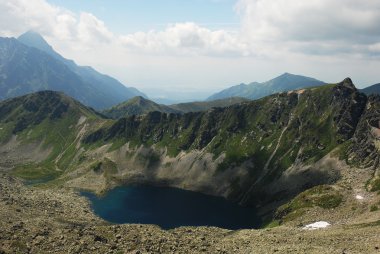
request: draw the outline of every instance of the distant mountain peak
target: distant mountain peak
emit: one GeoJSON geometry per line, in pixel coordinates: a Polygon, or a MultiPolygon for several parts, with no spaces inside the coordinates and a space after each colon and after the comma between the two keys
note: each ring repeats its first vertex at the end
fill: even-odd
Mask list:
{"type": "Polygon", "coordinates": [[[56,52],[54,50],[39,33],[32,30],[21,35],[17,38],[6,38],[0,37],[0,62],[2,66],[0,76],[0,100],[14,97],[41,90],[47,90],[62,91],[84,104],[99,110],[110,107],[138,95],[146,96],[134,88],[128,88],[117,80],[107,75],[101,74],[92,68],[79,66],[73,61],[65,58],[56,52]]]}
{"type": "Polygon", "coordinates": [[[133,104],[131,103],[142,105],[140,104],[150,103],[157,104],[155,103],[154,102],[147,99],[141,96],[136,96],[132,98],[127,101],[127,103],[133,104]]]}
{"type": "Polygon", "coordinates": [[[209,97],[207,100],[213,100],[231,97],[242,97],[250,99],[258,99],[269,95],[275,93],[293,90],[310,87],[322,85],[324,84],[324,82],[308,77],[300,75],[290,74],[292,73],[285,72],[279,76],[272,79],[263,83],[253,82],[245,86],[241,85],[237,85],[223,90],[209,97]]]}
{"type": "Polygon", "coordinates": [[[310,78],[305,76],[289,73],[290,72],[286,72],[284,73],[279,76],[274,78],[273,81],[274,79],[289,78],[295,78],[299,77],[306,78],[310,78]]]}
{"type": "Polygon", "coordinates": [[[28,46],[33,47],[46,52],[50,54],[57,54],[54,50],[43,37],[37,32],[33,30],[29,30],[18,37],[17,40],[28,46]]]}
{"type": "Polygon", "coordinates": [[[36,31],[31,29],[32,30],[29,30],[26,32],[20,35],[19,38],[22,37],[36,38],[40,40],[44,40],[42,36],[37,32],[36,31]]]}
{"type": "Polygon", "coordinates": [[[362,91],[360,92],[363,92],[368,95],[374,94],[379,95],[380,95],[380,83],[378,83],[364,88],[360,90],[362,91]]]}

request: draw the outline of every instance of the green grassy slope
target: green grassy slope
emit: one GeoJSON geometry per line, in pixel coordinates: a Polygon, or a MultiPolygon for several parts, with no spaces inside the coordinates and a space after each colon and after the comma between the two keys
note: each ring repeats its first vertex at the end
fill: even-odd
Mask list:
{"type": "Polygon", "coordinates": [[[77,153],[76,140],[80,131],[86,123],[94,122],[102,118],[100,114],[84,106],[78,102],[60,93],[49,91],[43,91],[32,94],[4,101],[0,103],[0,143],[5,144],[14,136],[21,147],[25,144],[42,144],[42,149],[49,149],[50,152],[47,158],[37,164],[33,162],[33,158],[31,158],[30,163],[20,165],[16,162],[17,167],[15,173],[27,179],[43,178],[49,178],[57,176],[67,169],[77,153]]]}
{"type": "Polygon", "coordinates": [[[103,114],[111,118],[118,119],[116,118],[127,117],[133,115],[141,115],[146,114],[150,112],[157,111],[167,113],[180,113],[180,112],[165,105],[161,105],[149,100],[144,98],[140,96],[137,96],[127,101],[117,105],[109,109],[103,111],[103,114]]]}
{"type": "Polygon", "coordinates": [[[206,111],[215,107],[225,107],[240,103],[250,101],[247,99],[238,97],[234,97],[226,99],[222,99],[213,101],[206,101],[194,102],[175,104],[167,106],[166,105],[158,104],[142,97],[138,96],[104,111],[102,113],[107,116],[114,119],[136,115],[143,115],[151,112],[156,111],[164,113],[178,113],[180,114],[192,112],[206,111]]]}
{"type": "Polygon", "coordinates": [[[204,111],[217,107],[227,107],[232,105],[241,103],[249,101],[248,99],[240,97],[230,97],[230,98],[214,100],[210,101],[204,101],[192,102],[175,104],[168,106],[183,113],[194,112],[204,111]]]}

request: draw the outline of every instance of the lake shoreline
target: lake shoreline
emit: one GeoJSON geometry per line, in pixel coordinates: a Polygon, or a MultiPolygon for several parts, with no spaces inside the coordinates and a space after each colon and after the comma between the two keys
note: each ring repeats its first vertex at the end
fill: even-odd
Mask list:
{"type": "Polygon", "coordinates": [[[132,185],[118,186],[99,196],[91,192],[87,192],[81,191],[80,194],[90,200],[94,213],[107,221],[120,224],[129,223],[156,224],[165,229],[176,228],[182,226],[215,226],[228,229],[244,229],[259,228],[262,223],[254,208],[247,207],[243,207],[224,198],[176,188],[159,186],[143,185],[134,184],[132,185]]]}
{"type": "Polygon", "coordinates": [[[182,227],[170,230],[164,230],[157,226],[151,225],[126,224],[118,225],[111,224],[99,218],[92,212],[89,201],[73,189],[53,187],[46,188],[28,187],[17,179],[4,174],[0,176],[0,190],[2,195],[0,199],[0,217],[5,219],[0,221],[0,252],[7,253],[149,253],[269,253],[277,252],[308,253],[332,253],[345,251],[352,253],[377,253],[378,237],[380,230],[380,223],[372,222],[370,226],[336,225],[320,230],[307,230],[289,225],[280,226],[272,229],[229,230],[213,227],[182,227]]]}

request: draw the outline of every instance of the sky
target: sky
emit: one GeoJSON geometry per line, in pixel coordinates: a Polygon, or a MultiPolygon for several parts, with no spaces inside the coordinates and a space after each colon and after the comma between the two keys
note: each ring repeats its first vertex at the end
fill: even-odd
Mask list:
{"type": "Polygon", "coordinates": [[[328,82],[338,82],[349,76],[359,88],[380,82],[380,1],[374,0],[168,0],[0,0],[0,36],[15,37],[31,29],[41,34],[64,57],[75,60],[78,64],[91,66],[118,79],[126,85],[135,87],[153,98],[168,98],[176,100],[204,99],[213,93],[236,84],[266,81],[285,72],[309,76],[328,82]]]}

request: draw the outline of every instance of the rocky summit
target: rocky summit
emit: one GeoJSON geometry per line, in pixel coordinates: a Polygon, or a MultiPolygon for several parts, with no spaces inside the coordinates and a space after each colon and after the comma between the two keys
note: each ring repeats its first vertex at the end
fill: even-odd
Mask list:
{"type": "Polygon", "coordinates": [[[110,119],[62,93],[47,91],[30,94],[0,102],[0,217],[0,253],[275,253],[379,253],[380,203],[379,139],[380,135],[380,97],[376,95],[367,96],[356,89],[350,78],[338,83],[279,93],[259,99],[203,111],[185,113],[152,111],[142,115],[133,115],[116,119],[110,119]],[[105,221],[95,215],[88,200],[80,195],[80,190],[92,191],[100,195],[112,188],[123,184],[146,184],[179,188],[227,198],[232,202],[256,208],[263,222],[260,228],[234,231],[212,227],[182,227],[164,231],[155,225],[116,225],[105,221]]]}

